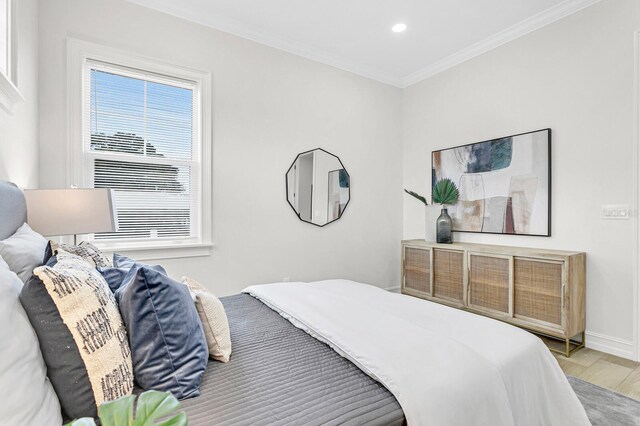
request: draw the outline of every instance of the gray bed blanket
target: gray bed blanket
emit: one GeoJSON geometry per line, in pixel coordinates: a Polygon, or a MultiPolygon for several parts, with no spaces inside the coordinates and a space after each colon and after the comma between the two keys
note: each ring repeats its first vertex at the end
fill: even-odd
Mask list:
{"type": "Polygon", "coordinates": [[[246,294],[222,298],[230,323],[233,352],[229,364],[210,360],[201,388],[201,396],[181,402],[192,425],[401,425],[404,421],[403,412],[393,395],[383,386],[365,374],[349,361],[341,357],[328,346],[296,328],[288,321],[256,299],[246,294]]]}

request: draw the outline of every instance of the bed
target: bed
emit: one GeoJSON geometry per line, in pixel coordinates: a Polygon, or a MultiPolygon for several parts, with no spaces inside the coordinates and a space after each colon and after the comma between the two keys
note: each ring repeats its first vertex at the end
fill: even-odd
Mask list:
{"type": "Polygon", "coordinates": [[[276,312],[247,293],[221,298],[227,312],[231,330],[233,353],[228,363],[210,361],[201,388],[201,397],[182,401],[183,406],[188,414],[190,425],[290,425],[295,424],[318,425],[401,425],[404,421],[403,412],[395,398],[386,388],[358,369],[355,365],[339,355],[328,346],[295,327],[276,312]]]}
{"type": "MultiPolygon", "coordinates": [[[[190,425],[254,425],[303,424],[400,425],[404,423],[403,411],[395,398],[384,386],[367,375],[327,346],[296,327],[253,297],[244,294],[221,298],[229,318],[234,353],[229,363],[221,363],[213,360],[209,361],[199,397],[181,401],[188,416],[190,425]]],[[[23,193],[13,184],[0,181],[0,240],[9,237],[26,221],[26,205],[23,193]]]]}
{"type": "MultiPolygon", "coordinates": [[[[248,287],[242,294],[221,298],[228,315],[234,352],[229,363],[209,362],[199,397],[181,401],[192,425],[287,425],[291,424],[410,425],[434,424],[441,425],[512,425],[516,424],[575,425],[589,424],[584,410],[556,362],[538,338],[509,325],[426,301],[384,291],[375,287],[343,280],[312,283],[281,283],[248,287]]],[[[0,239],[11,235],[24,221],[27,209],[21,191],[9,184],[0,182],[0,239]]]]}

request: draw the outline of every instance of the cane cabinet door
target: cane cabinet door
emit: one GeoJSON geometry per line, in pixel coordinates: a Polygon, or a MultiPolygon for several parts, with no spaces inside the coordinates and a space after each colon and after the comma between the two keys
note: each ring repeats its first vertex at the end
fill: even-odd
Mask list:
{"type": "Polygon", "coordinates": [[[403,269],[402,292],[420,297],[426,297],[431,296],[431,250],[428,249],[405,246],[403,250],[403,269]]]}
{"type": "Polygon", "coordinates": [[[508,256],[469,252],[468,261],[469,266],[468,287],[468,307],[501,316],[512,316],[513,312],[512,296],[513,292],[513,256],[508,256]]]}
{"type": "Polygon", "coordinates": [[[433,248],[433,296],[442,299],[458,303],[464,305],[465,273],[464,251],[439,249],[433,248]]]}
{"type": "Polygon", "coordinates": [[[514,313],[516,317],[542,323],[542,325],[563,327],[564,295],[564,273],[563,262],[519,257],[515,257],[514,262],[514,313]]]}

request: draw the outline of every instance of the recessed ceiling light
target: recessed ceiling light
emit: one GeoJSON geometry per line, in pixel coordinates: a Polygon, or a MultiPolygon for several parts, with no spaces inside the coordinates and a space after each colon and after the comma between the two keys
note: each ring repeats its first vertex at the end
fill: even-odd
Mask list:
{"type": "Polygon", "coordinates": [[[392,27],[392,31],[396,33],[400,33],[405,31],[407,29],[407,25],[403,23],[397,23],[392,27]]]}

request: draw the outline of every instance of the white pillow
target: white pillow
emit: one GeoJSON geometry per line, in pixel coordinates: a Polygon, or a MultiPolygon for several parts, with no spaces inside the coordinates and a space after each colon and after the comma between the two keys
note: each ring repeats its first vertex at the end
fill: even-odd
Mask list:
{"type": "Polygon", "coordinates": [[[188,287],[191,294],[196,296],[195,302],[197,311],[201,321],[208,346],[210,357],[214,359],[225,363],[229,361],[232,349],[230,331],[227,315],[223,305],[217,297],[198,282],[188,277],[182,276],[182,283],[188,287]]]}
{"type": "Polygon", "coordinates": [[[43,360],[36,335],[18,298],[22,283],[16,274],[10,270],[5,261],[0,256],[0,343],[0,386],[3,395],[0,404],[0,423],[8,425],[58,425],[62,424],[61,409],[57,397],[46,375],[46,366],[43,360]]]}
{"type": "Polygon", "coordinates": [[[31,229],[26,222],[10,237],[4,240],[0,241],[0,254],[9,266],[9,269],[17,274],[24,284],[33,274],[33,269],[42,265],[45,251],[48,241],[39,234],[31,229]]]}

